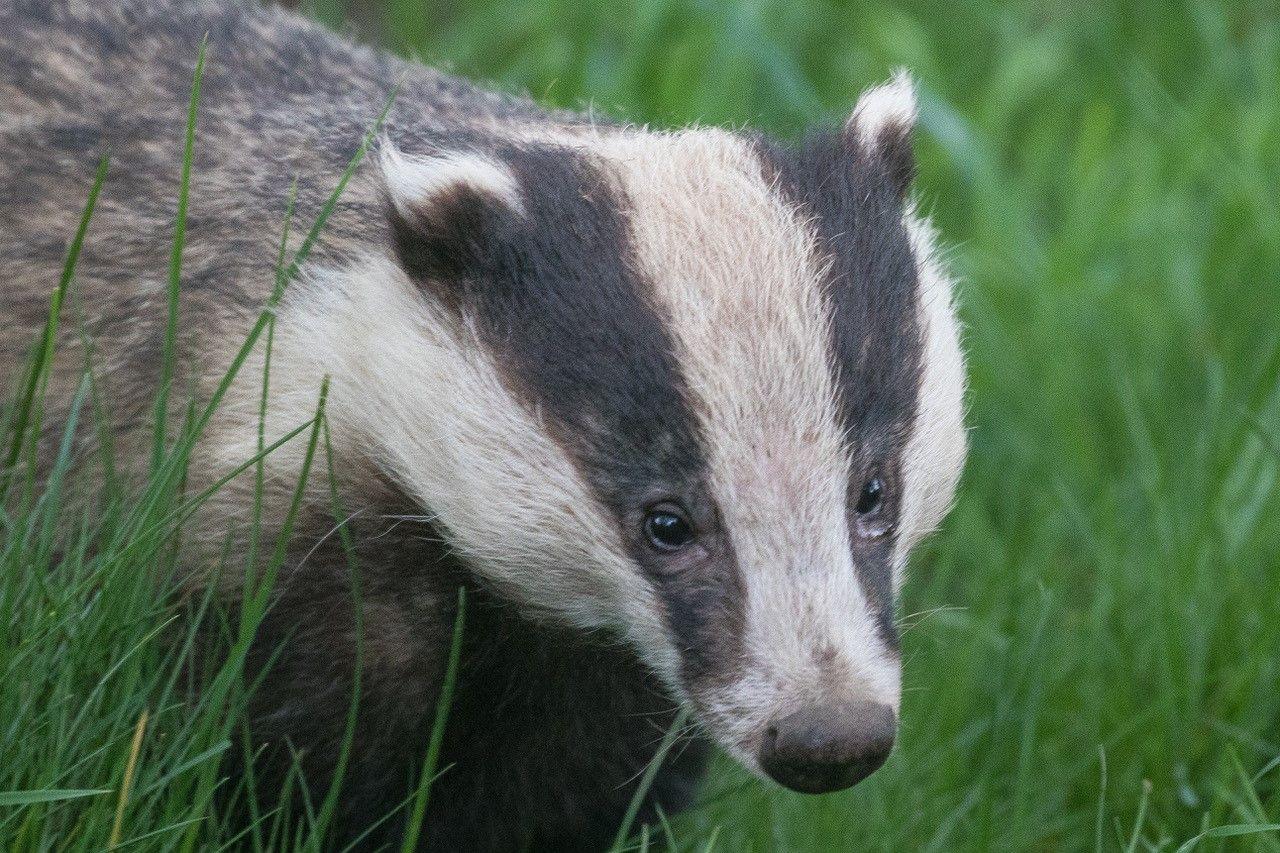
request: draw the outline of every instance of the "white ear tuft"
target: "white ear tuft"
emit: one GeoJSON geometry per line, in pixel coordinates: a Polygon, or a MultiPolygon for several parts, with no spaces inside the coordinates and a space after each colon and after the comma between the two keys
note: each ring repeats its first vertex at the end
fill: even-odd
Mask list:
{"type": "Polygon", "coordinates": [[[906,69],[897,69],[890,81],[867,90],[861,95],[846,127],[864,148],[875,149],[887,131],[899,136],[913,127],[917,116],[917,105],[914,84],[906,69]]]}
{"type": "Polygon", "coordinates": [[[450,152],[429,157],[406,157],[388,140],[383,140],[380,159],[382,172],[392,202],[402,216],[409,217],[432,205],[433,200],[444,198],[452,189],[467,189],[493,197],[517,212],[522,210],[519,183],[507,166],[479,153],[463,151],[450,152]]]}

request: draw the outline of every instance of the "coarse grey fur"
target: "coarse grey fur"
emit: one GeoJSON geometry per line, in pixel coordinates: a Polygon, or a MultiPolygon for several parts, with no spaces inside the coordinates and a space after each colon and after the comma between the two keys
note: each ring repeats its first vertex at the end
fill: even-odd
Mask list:
{"type": "MultiPolygon", "coordinates": [[[[313,220],[393,91],[398,91],[385,127],[407,151],[485,145],[485,126],[548,120],[548,114],[527,101],[482,91],[456,79],[343,42],[316,25],[277,10],[219,2],[6,2],[0,6],[0,293],[0,359],[7,366],[23,365],[48,311],[48,299],[100,156],[110,151],[110,171],[80,259],[76,284],[120,451],[139,451],[149,438],[166,307],[165,288],[192,71],[202,35],[209,33],[183,270],[182,315],[181,355],[185,364],[246,334],[273,288],[277,250],[292,182],[296,182],[295,234],[313,220]]],[[[441,764],[485,769],[443,777],[433,788],[425,843],[430,849],[599,848],[612,837],[639,775],[672,715],[673,702],[628,652],[504,615],[502,605],[473,588],[462,677],[441,764]],[[587,729],[546,725],[569,716],[584,721],[587,729]]],[[[356,524],[363,566],[367,658],[361,716],[338,821],[343,836],[356,836],[407,796],[429,734],[458,584],[466,575],[420,524],[387,533],[356,524]]],[[[332,536],[315,552],[312,547],[333,525],[322,507],[303,519],[293,562],[306,564],[288,580],[254,650],[266,657],[292,637],[257,701],[255,736],[266,743],[288,736],[302,749],[313,791],[323,791],[345,726],[354,661],[353,610],[345,557],[332,536]]],[[[339,258],[363,245],[386,243],[383,189],[366,170],[344,193],[314,256],[339,258]]],[[[64,322],[50,388],[49,433],[58,432],[84,361],[76,324],[64,322]]],[[[693,743],[649,798],[673,811],[688,801],[704,747],[693,743]]],[[[376,482],[362,505],[382,508],[380,515],[420,514],[391,484],[376,482]]],[[[271,791],[271,764],[258,768],[260,791],[271,791]]],[[[395,837],[396,820],[371,840],[395,837]]]]}
{"type": "MultiPolygon", "coordinates": [[[[804,285],[809,303],[763,302],[762,363],[796,353],[801,418],[776,410],[778,453],[760,471],[800,473],[778,478],[824,531],[809,557],[840,570],[834,578],[790,566],[775,579],[753,580],[726,531],[702,573],[671,567],[624,544],[634,487],[688,496],[692,515],[711,530],[733,513],[724,496],[750,504],[765,477],[722,471],[760,441],[740,408],[701,405],[733,393],[740,363],[698,357],[710,344],[681,307],[712,299],[662,269],[663,257],[717,257],[712,237],[692,233],[683,247],[629,206],[661,209],[661,189],[634,176],[662,166],[642,131],[543,109],[349,43],[289,12],[226,0],[0,0],[0,361],[20,367],[37,336],[99,157],[110,152],[110,170],[77,267],[73,322],[63,322],[50,384],[49,435],[61,430],[90,342],[119,457],[144,470],[166,315],[166,284],[192,68],[202,38],[208,36],[182,273],[178,380],[206,398],[271,293],[288,198],[296,182],[293,249],[394,91],[380,163],[371,157],[345,190],[280,318],[280,416],[275,435],[301,421],[330,362],[307,351],[336,352],[347,329],[332,318],[388,284],[385,326],[418,309],[430,314],[431,331],[475,343],[478,377],[496,377],[496,397],[549,460],[572,459],[553,503],[585,483],[585,538],[610,542],[594,550],[637,570],[609,594],[635,609],[621,628],[574,601],[567,572],[545,581],[477,567],[487,558],[389,450],[366,445],[351,388],[397,383],[370,364],[335,382],[335,465],[362,576],[363,656],[359,719],[336,822],[339,837],[354,838],[406,797],[426,745],[461,584],[471,590],[460,678],[422,849],[599,849],[610,841],[642,772],[681,701],[692,704],[720,742],[750,766],[764,723],[802,701],[867,695],[896,712],[899,683],[892,600],[908,547],[942,517],[963,457],[960,360],[946,284],[908,205],[910,111],[872,100],[842,134],[795,157],[753,136],[711,131],[663,140],[708,176],[701,208],[713,226],[743,186],[787,246],[762,258],[804,285]],[[842,502],[883,459],[892,483],[936,469],[902,506],[903,533],[859,539],[842,502]],[[437,165],[464,151],[473,177],[417,203],[395,181],[407,158],[437,165]],[[514,263],[535,283],[516,295],[481,288],[474,282],[514,263]],[[838,204],[818,199],[830,184],[814,173],[847,162],[852,187],[838,204]],[[809,631],[775,655],[794,671],[770,671],[773,641],[796,620],[809,631]],[[779,603],[804,615],[759,627],[773,588],[779,603]],[[867,253],[855,262],[830,263],[846,236],[867,253]],[[491,232],[519,247],[490,257],[481,242],[491,232]],[[732,430],[719,456],[707,449],[722,421],[732,430]],[[871,278],[821,310],[818,296],[871,278]]],[[[307,495],[274,602],[252,650],[251,669],[267,673],[250,710],[254,740],[268,747],[257,769],[260,790],[271,791],[297,747],[312,791],[327,791],[350,705],[357,651],[349,569],[322,474],[307,495]]],[[[212,482],[251,448],[260,361],[252,361],[193,461],[191,490],[212,482]]],[[[193,545],[245,554],[250,477],[223,488],[189,527],[193,545]]],[[[697,735],[682,743],[657,778],[641,818],[689,803],[708,749],[697,735]]],[[[296,450],[267,479],[265,542],[277,531],[295,481],[296,450]]],[[[747,550],[768,557],[809,531],[792,530],[747,550]]],[[[203,585],[206,559],[192,557],[191,585],[203,585]]],[[[395,840],[399,816],[366,843],[395,840]]],[[[88,459],[95,434],[84,428],[76,457],[88,459]]],[[[353,337],[383,321],[347,320],[353,337]]],[[[611,577],[587,578],[584,601],[611,577]]]]}

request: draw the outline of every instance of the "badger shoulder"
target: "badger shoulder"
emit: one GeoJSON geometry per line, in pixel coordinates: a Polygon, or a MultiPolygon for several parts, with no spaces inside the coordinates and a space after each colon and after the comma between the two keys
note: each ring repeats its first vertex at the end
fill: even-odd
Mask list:
{"type": "MultiPolygon", "coordinates": [[[[6,262],[57,269],[101,157],[110,155],[110,170],[91,232],[129,250],[106,254],[91,238],[82,273],[111,276],[127,259],[132,272],[165,269],[176,205],[185,127],[197,56],[204,50],[192,175],[189,279],[195,288],[208,279],[243,279],[240,258],[270,264],[293,182],[297,182],[296,212],[300,223],[313,220],[340,175],[389,104],[384,127],[408,148],[425,151],[462,145],[479,146],[511,126],[549,121],[549,116],[527,100],[496,93],[343,40],[317,24],[282,10],[235,2],[20,0],[0,6],[0,138],[7,152],[0,165],[7,198],[0,208],[6,262]],[[201,264],[202,254],[218,255],[218,275],[201,264]]],[[[323,236],[333,251],[350,251],[352,241],[376,238],[378,194],[355,181],[323,236]]]]}
{"type": "MultiPolygon", "coordinates": [[[[415,153],[485,146],[523,126],[572,121],[570,116],[550,116],[527,100],[491,91],[341,39],[315,23],[283,10],[239,2],[108,0],[16,0],[0,5],[0,186],[0,277],[4,284],[0,353],[9,364],[21,365],[41,326],[100,160],[109,159],[107,176],[79,258],[76,286],[99,364],[122,410],[117,419],[125,428],[142,417],[151,396],[167,310],[166,290],[181,176],[185,130],[197,57],[204,52],[182,269],[182,341],[188,361],[241,337],[271,291],[286,214],[291,209],[294,250],[389,105],[381,130],[415,153]]],[[[313,249],[315,261],[350,257],[386,245],[385,194],[376,164],[370,159],[347,186],[313,249]]],[[[65,324],[54,388],[73,388],[81,363],[79,330],[65,324]]]]}

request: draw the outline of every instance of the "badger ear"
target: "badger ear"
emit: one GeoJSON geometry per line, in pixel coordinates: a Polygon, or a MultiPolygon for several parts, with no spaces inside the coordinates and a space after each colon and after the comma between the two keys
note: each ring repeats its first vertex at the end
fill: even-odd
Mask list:
{"type": "Polygon", "coordinates": [[[517,178],[506,165],[482,154],[466,151],[447,152],[429,157],[405,157],[390,142],[383,142],[381,157],[381,170],[388,201],[391,233],[400,262],[411,276],[420,280],[455,277],[478,271],[495,252],[503,234],[523,211],[517,178]]]}
{"type": "Polygon", "coordinates": [[[912,136],[917,115],[916,95],[913,82],[905,69],[899,69],[888,82],[867,90],[861,95],[853,112],[845,124],[844,134],[859,152],[879,162],[900,194],[905,195],[915,177],[916,165],[912,136]]]}

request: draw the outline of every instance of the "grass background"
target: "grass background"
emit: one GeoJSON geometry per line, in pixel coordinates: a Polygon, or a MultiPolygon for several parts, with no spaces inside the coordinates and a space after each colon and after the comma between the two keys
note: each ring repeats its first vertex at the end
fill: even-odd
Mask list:
{"type": "MultiPolygon", "coordinates": [[[[558,105],[585,105],[654,125],[751,123],[792,138],[813,122],[841,120],[862,88],[905,64],[920,80],[920,195],[953,248],[971,368],[972,455],[955,512],[916,558],[903,605],[906,685],[900,745],[885,769],[853,791],[816,800],[765,787],[725,761],[716,767],[703,804],[669,828],[681,849],[904,849],[1173,850],[1210,828],[1280,822],[1280,25],[1271,2],[998,3],[651,0],[432,3],[317,0],[312,12],[337,25],[350,17],[369,39],[558,105]]],[[[109,495],[95,512],[74,513],[54,483],[50,492],[10,491],[0,526],[0,835],[16,848],[100,849],[113,835],[139,849],[249,844],[310,845],[319,837],[314,816],[273,817],[239,839],[211,808],[219,755],[239,747],[237,710],[245,687],[233,677],[195,709],[178,702],[174,651],[154,642],[155,630],[182,609],[149,593],[138,566],[168,553],[155,529],[174,481],[156,483],[153,499],[109,495]],[[44,581],[55,560],[69,582],[44,581]]],[[[1280,849],[1280,835],[1201,837],[1197,849],[1280,849]]]]}

